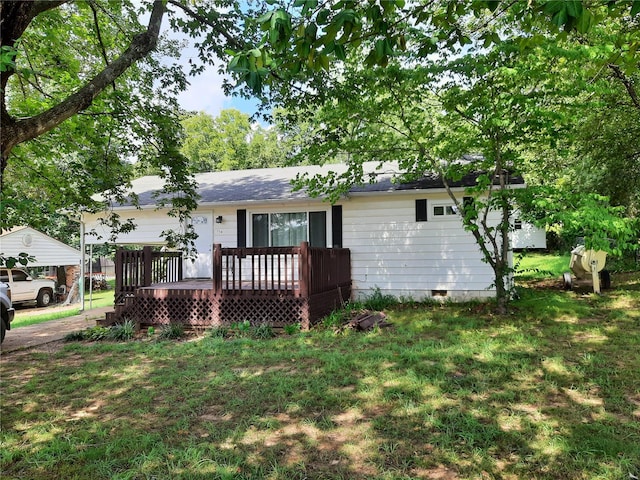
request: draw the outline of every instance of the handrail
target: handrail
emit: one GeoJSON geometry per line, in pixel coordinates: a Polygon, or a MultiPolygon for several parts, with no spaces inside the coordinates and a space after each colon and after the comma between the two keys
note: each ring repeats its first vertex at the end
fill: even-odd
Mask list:
{"type": "Polygon", "coordinates": [[[213,267],[214,274],[213,287],[217,294],[230,293],[241,295],[247,293],[265,295],[280,295],[284,294],[307,298],[311,294],[323,292],[339,286],[350,285],[350,249],[318,248],[310,247],[308,242],[303,242],[297,247],[222,248],[220,244],[214,244],[213,267]]]}
{"type": "MultiPolygon", "coordinates": [[[[350,285],[350,250],[345,248],[326,248],[310,247],[308,242],[302,242],[298,247],[223,248],[220,244],[214,244],[213,259],[213,289],[216,294],[290,296],[307,298],[311,295],[350,285]]],[[[178,252],[165,252],[153,251],[152,247],[147,246],[140,250],[130,250],[118,249],[116,256],[116,303],[122,302],[124,297],[133,296],[138,288],[159,284],[178,282],[183,279],[182,262],[182,254],[178,252]]]]}
{"type": "Polygon", "coordinates": [[[145,287],[155,284],[178,282],[183,279],[182,256],[181,252],[167,252],[153,251],[152,247],[147,246],[140,250],[132,250],[118,249],[116,253],[115,271],[116,275],[115,295],[116,303],[121,303],[124,297],[133,295],[138,288],[145,287]]]}

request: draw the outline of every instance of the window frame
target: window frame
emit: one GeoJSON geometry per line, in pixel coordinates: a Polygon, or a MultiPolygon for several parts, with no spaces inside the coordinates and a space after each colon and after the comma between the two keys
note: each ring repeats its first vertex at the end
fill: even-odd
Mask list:
{"type": "Polygon", "coordinates": [[[456,205],[452,203],[432,203],[430,211],[434,219],[451,219],[459,217],[460,213],[456,205]],[[442,213],[436,213],[436,209],[442,209],[442,213]]]}
{"type": "MultiPolygon", "coordinates": [[[[311,243],[311,221],[312,213],[322,213],[324,220],[324,240],[322,248],[328,248],[329,241],[328,237],[330,233],[331,212],[324,209],[311,209],[308,208],[304,209],[278,210],[264,209],[247,212],[247,219],[248,231],[247,239],[251,239],[251,247],[260,248],[273,248],[271,224],[272,220],[272,215],[300,214],[304,213],[306,218],[306,222],[305,241],[311,243]],[[267,215],[267,234],[268,246],[255,247],[254,215],[267,215]]],[[[299,246],[299,244],[289,246],[299,246]]]]}

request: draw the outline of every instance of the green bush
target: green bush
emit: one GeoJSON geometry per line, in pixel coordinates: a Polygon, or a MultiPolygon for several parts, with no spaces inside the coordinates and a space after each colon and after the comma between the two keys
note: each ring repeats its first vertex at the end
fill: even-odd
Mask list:
{"type": "Polygon", "coordinates": [[[136,327],[136,323],[130,319],[126,319],[122,324],[117,324],[111,327],[108,336],[109,339],[117,341],[126,341],[130,340],[135,337],[136,327]]]}
{"type": "Polygon", "coordinates": [[[86,329],[84,332],[84,339],[91,341],[101,341],[109,338],[110,328],[106,327],[97,326],[86,329]]]}
{"type": "Polygon", "coordinates": [[[399,303],[398,299],[392,295],[383,295],[379,287],[375,287],[372,294],[364,299],[364,301],[362,302],[365,309],[380,311],[395,305],[399,303]]]}
{"type": "Polygon", "coordinates": [[[184,324],[180,323],[172,323],[163,326],[160,330],[159,335],[159,339],[179,339],[185,336],[184,324]]]}
{"type": "Polygon", "coordinates": [[[87,338],[86,337],[85,331],[79,330],[81,331],[77,331],[71,332],[65,335],[63,339],[66,342],[74,342],[83,341],[87,338]]]}
{"type": "Polygon", "coordinates": [[[220,327],[215,327],[210,330],[209,331],[209,336],[215,338],[226,338],[230,336],[230,330],[228,327],[224,326],[218,326],[220,327]]]}
{"type": "Polygon", "coordinates": [[[301,325],[300,323],[297,323],[293,324],[285,325],[283,329],[285,334],[290,335],[294,335],[300,332],[301,330],[301,325]]]}
{"type": "Polygon", "coordinates": [[[231,329],[235,332],[236,336],[241,337],[245,337],[249,335],[251,331],[251,326],[249,321],[247,320],[246,320],[242,322],[236,322],[231,325],[231,329]]]}
{"type": "Polygon", "coordinates": [[[265,339],[274,338],[275,334],[272,327],[268,324],[264,323],[252,329],[252,337],[256,339],[265,339]]]}

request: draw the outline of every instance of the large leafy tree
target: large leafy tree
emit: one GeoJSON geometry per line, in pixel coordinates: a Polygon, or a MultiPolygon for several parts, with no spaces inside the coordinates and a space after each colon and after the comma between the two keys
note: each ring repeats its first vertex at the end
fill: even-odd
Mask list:
{"type": "Polygon", "coordinates": [[[571,88],[554,109],[558,114],[558,134],[551,141],[539,142],[525,159],[524,166],[529,184],[536,188],[531,189],[533,201],[524,206],[532,208],[534,218],[543,218],[555,227],[564,242],[571,245],[577,237],[582,237],[596,248],[603,249],[616,254],[638,246],[639,228],[638,222],[640,181],[638,138],[640,115],[637,87],[639,76],[637,46],[640,35],[640,15],[606,18],[585,34],[571,35],[557,41],[558,49],[548,61],[557,70],[555,82],[569,81],[571,88]]]}
{"type": "MultiPolygon", "coordinates": [[[[230,45],[238,47],[236,21],[240,17],[232,0],[192,2],[175,0],[144,2],[88,0],[84,1],[36,1],[4,2],[0,3],[1,151],[2,229],[26,222],[47,231],[46,220],[62,209],[74,211],[84,208],[105,208],[90,200],[93,193],[108,192],[108,200],[118,199],[134,173],[129,164],[134,159],[149,165],[166,178],[165,193],[171,213],[185,219],[195,204],[195,190],[186,161],[179,149],[182,140],[176,96],[187,84],[189,74],[195,74],[224,55],[224,49],[230,45]],[[182,65],[177,60],[182,45],[160,35],[163,24],[196,40],[197,57],[182,65]]],[[[111,219],[116,227],[131,228],[130,224],[114,215],[111,219]]]]}
{"type": "Polygon", "coordinates": [[[558,144],[567,133],[567,120],[579,118],[578,107],[590,104],[589,91],[579,90],[587,81],[575,83],[568,77],[581,67],[558,68],[582,52],[558,52],[569,33],[577,46],[597,23],[615,22],[616,40],[598,53],[594,48],[590,64],[599,63],[615,73],[633,74],[637,67],[636,50],[640,42],[633,25],[640,9],[640,4],[601,2],[439,2],[428,3],[380,2],[339,2],[297,1],[297,11],[282,3],[256,20],[265,32],[264,42],[249,51],[237,53],[230,66],[254,91],[267,91],[275,101],[290,105],[322,105],[321,124],[308,138],[307,151],[321,158],[343,156],[353,168],[341,178],[314,179],[312,183],[322,192],[363,180],[360,165],[364,159],[400,157],[403,169],[416,176],[435,169],[449,185],[471,170],[480,171],[472,205],[458,205],[466,227],[473,233],[487,262],[494,268],[499,310],[504,312],[508,298],[508,241],[509,219],[514,199],[507,180],[509,172],[535,170],[539,165],[529,153],[533,147],[558,144]],[[481,153],[482,162],[459,162],[464,153],[481,153]],[[498,225],[487,222],[489,210],[500,211],[498,225]],[[387,68],[383,71],[369,71],[374,65],[387,68]]]}
{"type": "MultiPolygon", "coordinates": [[[[6,167],[9,156],[15,146],[44,134],[77,113],[86,110],[92,103],[95,97],[106,89],[131,66],[155,49],[158,39],[165,5],[159,1],[154,3],[147,28],[130,40],[125,51],[115,58],[110,58],[108,49],[116,47],[102,42],[103,29],[96,17],[95,28],[96,44],[92,50],[87,50],[88,29],[74,31],[85,56],[72,58],[68,53],[73,50],[61,39],[60,29],[66,27],[64,13],[68,12],[70,17],[76,5],[67,5],[63,2],[34,1],[30,2],[3,2],[1,11],[2,39],[1,47],[4,58],[0,74],[2,130],[0,140],[2,173],[6,167]],[[28,87],[32,101],[37,102],[32,93],[37,92],[48,101],[38,113],[23,117],[21,111],[11,112],[12,100],[20,93],[12,91],[28,87]],[[42,51],[45,45],[54,54],[37,64],[34,49],[42,51]],[[31,38],[28,33],[30,26],[36,30],[31,38]],[[52,47],[43,38],[59,43],[52,47]],[[52,72],[53,78],[61,81],[50,81],[52,72]],[[96,65],[95,58],[102,60],[96,65]]],[[[97,16],[97,8],[92,4],[91,12],[97,16]]],[[[123,20],[122,15],[118,15],[118,20],[123,20]]],[[[23,89],[24,98],[28,95],[23,89]]]]}
{"type": "MultiPolygon", "coordinates": [[[[400,166],[399,179],[412,180],[437,172],[443,180],[451,198],[456,205],[464,225],[476,239],[485,260],[494,270],[499,311],[505,311],[510,289],[509,235],[516,194],[510,179],[519,172],[522,144],[544,135],[553,136],[556,116],[550,105],[549,93],[555,77],[538,51],[523,54],[514,43],[503,42],[498,46],[479,54],[467,54],[453,60],[443,59],[430,65],[416,65],[408,58],[382,69],[366,69],[352,63],[342,70],[332,89],[330,98],[301,112],[301,116],[312,116],[315,126],[307,136],[301,154],[320,162],[341,157],[352,166],[345,176],[307,179],[314,193],[332,192],[334,197],[354,183],[367,181],[359,167],[366,160],[397,160],[400,166]],[[472,176],[477,183],[462,196],[456,195],[454,188],[461,179],[472,176]]],[[[304,93],[312,103],[319,103],[317,95],[304,93]]]]}
{"type": "MultiPolygon", "coordinates": [[[[264,127],[257,123],[253,123],[249,115],[234,109],[223,110],[216,118],[204,112],[188,114],[181,122],[184,132],[184,139],[181,151],[188,160],[190,171],[195,173],[212,171],[275,167],[283,165],[287,157],[287,145],[276,126],[264,127]]],[[[141,173],[149,173],[148,169],[142,169],[141,173]]]]}
{"type": "Polygon", "coordinates": [[[524,2],[501,0],[454,0],[447,2],[419,2],[367,0],[363,1],[341,0],[334,2],[318,0],[270,0],[271,7],[254,21],[264,34],[261,41],[244,50],[236,51],[230,67],[254,92],[262,92],[264,88],[294,81],[321,86],[317,73],[345,60],[349,52],[361,49],[360,61],[367,66],[386,66],[398,52],[408,51],[425,59],[436,51],[452,53],[471,44],[487,46],[500,43],[505,38],[517,38],[524,44],[537,41],[548,33],[561,38],[569,33],[581,35],[589,33],[595,25],[613,19],[627,26],[607,49],[611,67],[625,73],[639,69],[636,54],[640,44],[634,25],[640,12],[640,2],[636,0],[625,2],[571,0],[567,1],[543,0],[524,2]]]}

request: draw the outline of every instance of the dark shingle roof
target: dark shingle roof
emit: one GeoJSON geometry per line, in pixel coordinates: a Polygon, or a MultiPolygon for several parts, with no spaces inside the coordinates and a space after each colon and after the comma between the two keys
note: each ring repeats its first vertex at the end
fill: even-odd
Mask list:
{"type": "MultiPolygon", "coordinates": [[[[306,190],[293,191],[291,182],[299,175],[325,175],[331,172],[342,173],[347,170],[347,165],[339,164],[319,166],[302,166],[279,168],[211,172],[196,174],[195,179],[198,184],[198,192],[201,196],[199,204],[232,204],[279,201],[310,198],[306,190]]],[[[444,188],[443,182],[438,175],[428,175],[419,180],[406,183],[398,183],[392,179],[400,173],[397,162],[368,162],[363,165],[366,175],[373,179],[373,183],[353,187],[350,191],[354,193],[370,193],[444,188]]],[[[131,190],[138,195],[140,205],[152,205],[156,203],[156,193],[161,189],[164,180],[156,176],[146,176],[133,181],[131,190]]],[[[470,186],[475,184],[476,175],[467,175],[460,181],[451,183],[453,187],[470,186]]],[[[511,182],[515,184],[524,183],[518,178],[511,182]]]]}

